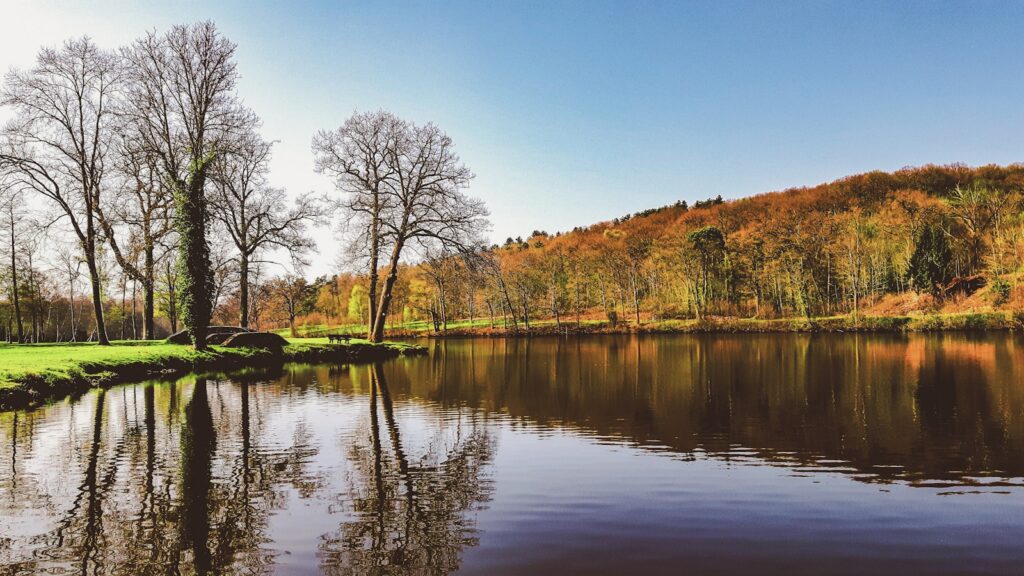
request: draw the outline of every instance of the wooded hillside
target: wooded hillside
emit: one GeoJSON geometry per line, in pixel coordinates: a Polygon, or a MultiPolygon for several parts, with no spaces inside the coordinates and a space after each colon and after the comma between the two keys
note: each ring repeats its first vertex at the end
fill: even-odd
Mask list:
{"type": "MultiPolygon", "coordinates": [[[[396,323],[428,319],[439,329],[458,320],[481,319],[498,328],[523,329],[542,318],[562,324],[594,320],[641,323],[677,318],[732,317],[780,318],[868,314],[877,315],[1019,308],[1024,301],[1018,283],[1024,256],[1024,166],[925,166],[892,172],[869,172],[810,187],[789,189],[726,202],[719,198],[688,205],[685,201],[554,235],[540,231],[468,254],[437,254],[416,266],[399,291],[396,323]]],[[[328,282],[306,322],[328,324],[360,322],[363,278],[348,276],[328,282]]]]}

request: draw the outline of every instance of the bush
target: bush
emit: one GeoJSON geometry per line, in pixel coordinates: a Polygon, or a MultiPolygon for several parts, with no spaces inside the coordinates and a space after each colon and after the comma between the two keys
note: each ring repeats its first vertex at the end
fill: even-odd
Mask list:
{"type": "Polygon", "coordinates": [[[1024,310],[1016,310],[1012,312],[1012,321],[1015,328],[1024,329],[1024,310]]]}
{"type": "Polygon", "coordinates": [[[607,317],[611,327],[616,327],[618,322],[618,316],[616,311],[611,310],[607,312],[607,317]]]}
{"type": "Polygon", "coordinates": [[[924,331],[935,330],[980,330],[999,329],[1007,327],[1007,317],[1001,313],[969,313],[967,314],[945,315],[931,315],[915,318],[911,325],[911,329],[924,331]]]}
{"type": "Polygon", "coordinates": [[[865,329],[875,331],[888,331],[897,332],[905,330],[910,322],[911,318],[904,316],[871,316],[871,317],[861,317],[861,326],[865,329]]]}
{"type": "Polygon", "coordinates": [[[1009,299],[1011,293],[1012,287],[1006,279],[998,277],[992,282],[991,289],[994,295],[994,302],[997,306],[1005,304],[1009,299]]]}

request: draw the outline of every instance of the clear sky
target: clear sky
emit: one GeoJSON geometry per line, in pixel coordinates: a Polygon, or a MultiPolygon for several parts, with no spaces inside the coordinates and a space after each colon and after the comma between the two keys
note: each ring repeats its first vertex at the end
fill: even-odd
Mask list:
{"type": "MultiPolygon", "coordinates": [[[[691,201],[721,194],[727,198],[830,180],[852,173],[930,163],[1002,164],[1021,161],[1024,129],[1024,2],[736,2],[626,1],[532,2],[526,0],[502,2],[0,2],[0,69],[29,66],[39,46],[86,34],[111,49],[149,29],[210,18],[237,44],[242,97],[264,120],[264,136],[278,141],[271,180],[293,192],[331,189],[313,173],[309,139],[317,129],[337,127],[352,111],[385,108],[413,121],[435,121],[453,137],[464,161],[478,174],[471,190],[491,207],[494,241],[540,229],[555,232],[683,199],[691,201]]],[[[323,230],[322,253],[312,273],[331,270],[338,244],[323,230]]]]}

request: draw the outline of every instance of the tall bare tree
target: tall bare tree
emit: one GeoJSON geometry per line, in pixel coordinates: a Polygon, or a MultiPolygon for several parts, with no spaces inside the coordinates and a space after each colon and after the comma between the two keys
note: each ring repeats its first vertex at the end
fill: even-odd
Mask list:
{"type": "Polygon", "coordinates": [[[2,232],[8,235],[5,248],[9,250],[10,299],[12,303],[17,331],[17,342],[25,342],[24,325],[22,314],[19,283],[18,254],[18,246],[19,224],[24,215],[21,209],[23,198],[21,190],[12,186],[0,174],[0,215],[3,219],[2,224],[3,228],[2,232]]]}
{"type": "Polygon", "coordinates": [[[356,231],[352,246],[356,255],[366,258],[368,266],[368,290],[369,312],[368,338],[373,336],[373,320],[376,316],[379,281],[379,263],[385,244],[382,221],[385,213],[392,207],[387,204],[389,197],[385,195],[385,189],[390,186],[396,167],[390,160],[389,151],[394,150],[405,126],[401,119],[387,111],[356,113],[335,131],[318,131],[313,140],[316,172],[331,176],[337,189],[347,195],[340,202],[347,225],[356,231]]]}
{"type": "Polygon", "coordinates": [[[103,239],[97,220],[97,208],[101,202],[113,119],[113,106],[120,81],[120,68],[114,55],[100,49],[88,38],[67,41],[60,49],[46,48],[39,53],[35,67],[27,71],[13,70],[7,74],[0,103],[13,109],[16,117],[5,127],[6,144],[0,154],[0,167],[14,175],[17,185],[37,192],[57,205],[61,217],[66,218],[79,242],[89,270],[99,344],[109,344],[103,317],[103,295],[97,259],[97,246],[103,239]]]}
{"type": "Polygon", "coordinates": [[[155,154],[175,199],[175,227],[179,235],[178,250],[180,288],[178,296],[183,312],[183,318],[196,349],[207,348],[205,340],[212,312],[213,277],[207,233],[210,218],[206,186],[214,160],[228,148],[235,132],[251,123],[251,113],[242,107],[236,94],[237,71],[234,59],[235,45],[219,34],[212,21],[197,24],[176,26],[164,35],[150,33],[123,51],[131,79],[126,113],[136,125],[148,152],[155,154]]]}
{"type": "Polygon", "coordinates": [[[454,250],[467,250],[473,245],[479,232],[487,226],[487,211],[482,202],[462,193],[474,175],[459,160],[450,137],[433,124],[420,126],[401,120],[386,112],[367,115],[356,115],[334,133],[320,133],[314,140],[318,170],[334,175],[339,188],[349,194],[343,208],[348,216],[364,223],[368,232],[360,237],[371,257],[371,274],[375,274],[375,254],[386,246],[389,250],[386,274],[371,317],[370,341],[381,342],[405,247],[411,244],[427,247],[438,244],[454,250]]]}
{"type": "Polygon", "coordinates": [[[386,275],[377,307],[371,340],[377,342],[383,340],[385,324],[398,274],[404,248],[411,243],[422,246],[443,245],[449,249],[466,252],[476,244],[480,232],[486,228],[488,211],[481,201],[462,192],[474,176],[457,155],[451,138],[432,123],[421,126],[403,122],[403,130],[387,154],[394,173],[384,190],[384,204],[388,206],[381,223],[383,232],[391,241],[391,252],[386,275]]]}
{"type": "Polygon", "coordinates": [[[116,150],[116,164],[121,202],[112,203],[108,208],[98,204],[98,217],[115,258],[128,277],[143,285],[143,337],[147,340],[155,339],[155,310],[156,266],[163,253],[158,253],[162,240],[172,234],[173,196],[161,172],[158,157],[146,148],[131,124],[123,124],[116,150]],[[127,237],[119,241],[118,229],[122,229],[127,237]]]}
{"type": "Polygon", "coordinates": [[[240,323],[241,327],[250,327],[250,267],[257,262],[264,250],[276,248],[285,250],[299,268],[305,264],[305,256],[316,245],[306,232],[307,225],[317,223],[323,214],[320,204],[311,194],[300,195],[290,207],[284,190],[270,186],[266,179],[272,144],[250,130],[241,134],[229,151],[216,162],[213,172],[214,185],[211,206],[213,216],[227,231],[237,252],[240,323]]]}

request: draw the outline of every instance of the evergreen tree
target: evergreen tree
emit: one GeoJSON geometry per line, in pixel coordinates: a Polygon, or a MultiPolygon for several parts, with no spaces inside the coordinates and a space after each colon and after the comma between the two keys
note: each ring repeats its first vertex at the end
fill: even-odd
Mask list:
{"type": "Polygon", "coordinates": [[[929,224],[924,227],[917,240],[914,252],[909,263],[909,274],[912,285],[919,291],[928,291],[937,295],[941,286],[950,280],[949,265],[952,259],[952,255],[947,236],[940,226],[936,224],[929,224]]]}

